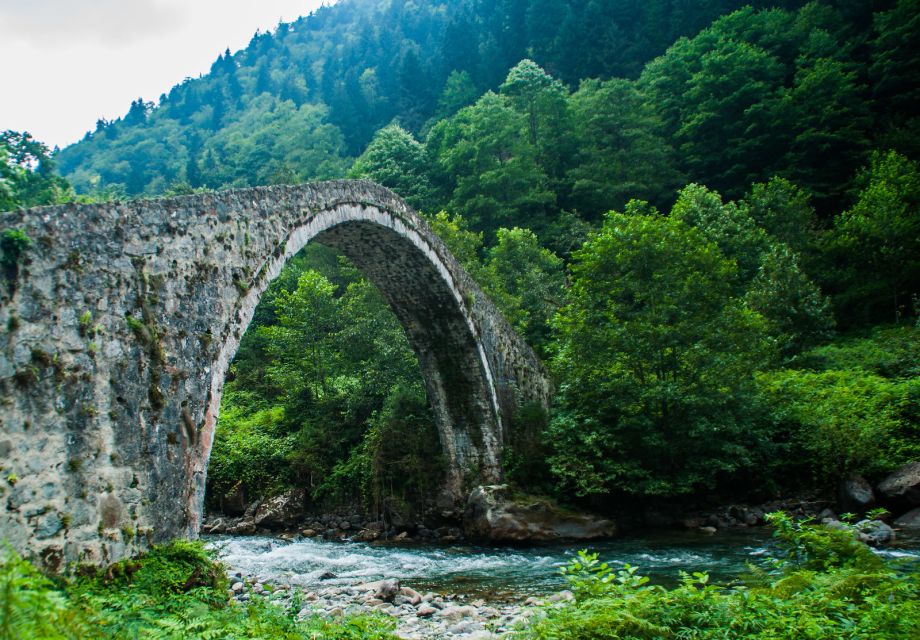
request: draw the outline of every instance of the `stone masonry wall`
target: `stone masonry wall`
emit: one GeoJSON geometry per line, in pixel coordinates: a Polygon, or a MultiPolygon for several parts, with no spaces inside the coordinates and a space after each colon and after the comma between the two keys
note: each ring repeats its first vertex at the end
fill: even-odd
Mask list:
{"type": "Polygon", "coordinates": [[[510,418],[522,403],[547,403],[552,387],[540,363],[422,220],[391,192],[367,181],[338,181],[291,187],[268,187],[156,200],[49,207],[1,214],[0,229],[20,229],[33,241],[16,267],[0,275],[0,537],[54,569],[66,562],[99,563],[117,560],[154,542],[198,533],[206,469],[226,371],[263,291],[291,256],[312,239],[341,249],[377,285],[404,326],[421,363],[450,470],[445,487],[455,499],[461,499],[465,480],[493,482],[501,480],[500,456],[510,418]]]}

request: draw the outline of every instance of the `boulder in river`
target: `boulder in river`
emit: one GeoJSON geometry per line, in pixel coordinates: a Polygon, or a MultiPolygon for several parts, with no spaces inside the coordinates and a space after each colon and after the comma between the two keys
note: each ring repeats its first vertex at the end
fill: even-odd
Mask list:
{"type": "Polygon", "coordinates": [[[877,487],[880,495],[892,502],[913,506],[920,506],[920,461],[915,461],[901,467],[884,479],[877,487]]]}
{"type": "Polygon", "coordinates": [[[897,527],[907,529],[916,529],[920,530],[920,507],[917,507],[898,517],[893,524],[897,527]]]}
{"type": "Polygon", "coordinates": [[[254,521],[257,526],[273,529],[289,528],[296,524],[303,516],[306,495],[304,489],[296,488],[262,502],[255,513],[254,521]]]}
{"type": "Polygon", "coordinates": [[[588,514],[576,513],[563,509],[545,498],[513,494],[507,485],[478,486],[469,496],[464,516],[464,532],[470,537],[496,542],[513,542],[598,539],[615,535],[617,525],[612,521],[588,514]]]}
{"type": "Polygon", "coordinates": [[[875,501],[875,496],[871,486],[862,476],[856,475],[851,475],[840,482],[838,489],[838,500],[841,511],[860,514],[864,513],[874,505],[875,501]]]}
{"type": "Polygon", "coordinates": [[[855,527],[858,539],[862,542],[871,546],[879,546],[890,542],[895,538],[894,533],[891,527],[885,523],[879,520],[864,520],[857,523],[855,527]]]}

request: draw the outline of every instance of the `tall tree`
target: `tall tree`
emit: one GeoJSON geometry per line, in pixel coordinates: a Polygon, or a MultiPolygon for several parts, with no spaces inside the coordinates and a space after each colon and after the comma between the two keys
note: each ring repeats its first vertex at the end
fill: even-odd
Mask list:
{"type": "Polygon", "coordinates": [[[886,319],[896,322],[911,314],[913,301],[920,293],[920,170],[917,163],[893,151],[873,153],[869,166],[859,176],[862,187],[855,205],[837,217],[834,229],[838,254],[846,271],[845,288],[838,293],[836,300],[845,309],[859,308],[863,320],[886,319]]]}
{"type": "Polygon", "coordinates": [[[549,464],[562,483],[580,495],[599,493],[629,493],[643,495],[675,495],[714,485],[721,473],[734,471],[751,462],[756,438],[753,419],[752,372],[762,365],[769,352],[764,318],[740,304],[734,296],[735,265],[699,232],[674,217],[664,217],[637,203],[630,203],[625,214],[610,212],[602,226],[573,257],[569,300],[555,319],[560,343],[552,364],[563,380],[548,435],[554,449],[549,464]]]}

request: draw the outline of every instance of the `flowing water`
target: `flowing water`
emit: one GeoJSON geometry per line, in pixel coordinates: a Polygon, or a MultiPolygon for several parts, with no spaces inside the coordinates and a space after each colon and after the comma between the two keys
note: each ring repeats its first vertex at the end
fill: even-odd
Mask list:
{"type": "MultiPolygon", "coordinates": [[[[341,585],[384,578],[396,578],[417,590],[476,595],[492,600],[513,599],[526,594],[545,594],[561,590],[567,585],[558,570],[573,558],[579,549],[587,547],[616,568],[628,564],[638,567],[638,574],[649,576],[653,583],[672,585],[678,580],[680,571],[708,571],[713,581],[726,582],[744,574],[750,564],[762,564],[778,552],[768,530],[751,529],[708,536],[696,533],[662,532],[592,543],[519,547],[438,546],[432,545],[345,543],[308,539],[292,542],[266,537],[209,537],[209,544],[218,550],[222,560],[234,570],[265,579],[310,587],[341,585]],[[321,576],[328,572],[337,577],[322,580],[321,576]]],[[[880,553],[889,557],[906,559],[920,568],[920,539],[904,539],[880,553]]]]}

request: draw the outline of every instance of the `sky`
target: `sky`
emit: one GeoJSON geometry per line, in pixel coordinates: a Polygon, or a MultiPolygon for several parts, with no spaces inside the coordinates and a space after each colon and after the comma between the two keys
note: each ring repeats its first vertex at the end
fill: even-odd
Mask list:
{"type": "Polygon", "coordinates": [[[134,99],[157,102],[160,95],[185,78],[207,73],[216,57],[227,48],[234,52],[245,47],[256,30],[273,30],[280,20],[288,22],[334,0],[0,0],[0,130],[27,131],[50,147],[63,147],[80,139],[102,117],[110,120],[125,115],[134,99]]]}

